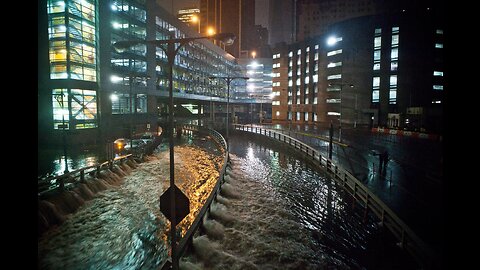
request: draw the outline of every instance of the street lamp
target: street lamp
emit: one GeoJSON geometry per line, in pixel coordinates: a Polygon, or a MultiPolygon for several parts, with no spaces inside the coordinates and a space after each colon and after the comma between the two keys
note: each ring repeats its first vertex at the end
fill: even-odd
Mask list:
{"type": "Polygon", "coordinates": [[[201,33],[201,28],[200,19],[197,15],[193,15],[191,18],[191,22],[194,23],[196,23],[198,26],[198,33],[201,33]]]}
{"type": "Polygon", "coordinates": [[[164,51],[167,56],[169,69],[169,138],[169,151],[170,186],[170,211],[171,233],[171,247],[172,269],[179,269],[179,263],[176,251],[176,231],[175,200],[174,162],[173,122],[173,111],[174,107],[173,102],[173,67],[176,54],[178,53],[181,47],[188,43],[198,39],[207,39],[212,38],[220,41],[227,45],[232,45],[236,37],[233,33],[220,33],[207,36],[192,37],[186,38],[174,38],[174,32],[170,30],[170,38],[163,40],[142,40],[120,41],[113,44],[115,50],[120,53],[125,51],[131,47],[138,44],[150,44],[160,48],[164,51]],[[166,48],[162,46],[166,44],[166,48]]]}
{"type": "Polygon", "coordinates": [[[226,111],[227,109],[226,129],[226,137],[227,149],[227,153],[229,153],[229,107],[230,88],[230,84],[233,80],[238,79],[242,79],[246,80],[250,79],[248,77],[238,76],[231,76],[233,77],[227,76],[210,76],[209,78],[213,80],[214,79],[223,79],[227,84],[227,106],[226,111]]]}
{"type": "Polygon", "coordinates": [[[129,76],[129,92],[130,120],[129,138],[130,140],[130,152],[134,151],[133,150],[133,117],[136,112],[136,100],[133,98],[132,91],[133,84],[135,79],[140,78],[150,79],[150,76],[137,76],[133,74],[133,71],[129,76]]]}
{"type": "Polygon", "coordinates": [[[340,100],[339,105],[340,103],[340,109],[339,114],[340,112],[339,119],[339,142],[341,142],[342,128],[342,98],[343,86],[346,85],[347,85],[352,88],[355,86],[353,84],[339,83],[330,83],[329,86],[340,86],[340,100]]]}

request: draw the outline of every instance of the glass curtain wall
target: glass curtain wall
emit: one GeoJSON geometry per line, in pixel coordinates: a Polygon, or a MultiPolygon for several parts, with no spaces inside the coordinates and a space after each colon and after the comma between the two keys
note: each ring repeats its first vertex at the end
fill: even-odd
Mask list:
{"type": "MultiPolygon", "coordinates": [[[[97,70],[96,47],[97,41],[96,26],[97,12],[96,8],[97,4],[95,0],[47,0],[48,21],[49,49],[50,77],[55,85],[55,80],[65,80],[97,82],[97,70]]],[[[64,128],[73,129],[97,128],[97,104],[96,91],[92,89],[52,88],[52,104],[54,129],[64,128]]]]}

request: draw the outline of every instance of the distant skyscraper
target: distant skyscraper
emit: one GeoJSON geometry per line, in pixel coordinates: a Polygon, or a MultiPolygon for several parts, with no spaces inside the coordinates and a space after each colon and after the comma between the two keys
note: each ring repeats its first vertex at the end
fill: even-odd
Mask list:
{"type": "Polygon", "coordinates": [[[275,0],[270,0],[269,5],[269,45],[275,45],[276,43],[283,42],[290,43],[294,41],[293,31],[295,18],[293,10],[294,6],[294,0],[285,0],[281,1],[275,0]]]}
{"type": "Polygon", "coordinates": [[[361,1],[355,0],[296,0],[297,4],[296,9],[297,13],[296,20],[296,40],[301,41],[311,37],[323,34],[327,29],[329,25],[351,18],[376,14],[382,10],[384,0],[365,0],[361,1]]]}
{"type": "Polygon", "coordinates": [[[232,0],[228,1],[214,0],[200,0],[201,26],[202,33],[206,33],[209,28],[213,28],[216,33],[223,32],[230,32],[235,34],[237,38],[232,46],[225,47],[226,51],[236,57],[240,57],[241,54],[248,54],[248,51],[252,49],[255,38],[255,33],[254,29],[255,21],[255,0],[232,0]]]}
{"type": "Polygon", "coordinates": [[[200,23],[200,9],[193,7],[188,7],[190,8],[186,8],[178,10],[177,18],[181,21],[185,23],[189,26],[193,28],[194,28],[198,33],[201,26],[200,23]]]}

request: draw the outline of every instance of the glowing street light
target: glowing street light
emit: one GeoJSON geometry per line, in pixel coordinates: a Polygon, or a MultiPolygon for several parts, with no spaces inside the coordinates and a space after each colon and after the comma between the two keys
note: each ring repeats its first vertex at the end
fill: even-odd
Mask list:
{"type": "Polygon", "coordinates": [[[201,22],[199,17],[200,16],[194,15],[192,16],[190,21],[193,23],[198,24],[198,33],[201,33],[201,22]]]}
{"type": "Polygon", "coordinates": [[[172,269],[179,269],[179,258],[177,258],[176,245],[176,227],[175,194],[174,165],[174,152],[173,129],[173,112],[174,108],[173,97],[173,67],[175,62],[175,58],[181,47],[190,42],[192,42],[198,39],[212,39],[219,40],[226,45],[232,45],[236,37],[233,33],[221,33],[204,36],[184,38],[174,38],[175,31],[170,31],[170,38],[163,40],[139,40],[119,41],[113,44],[115,50],[120,53],[125,51],[135,45],[140,44],[150,44],[160,48],[164,51],[167,56],[169,69],[169,131],[169,152],[170,183],[170,198],[171,246],[172,269]]]}

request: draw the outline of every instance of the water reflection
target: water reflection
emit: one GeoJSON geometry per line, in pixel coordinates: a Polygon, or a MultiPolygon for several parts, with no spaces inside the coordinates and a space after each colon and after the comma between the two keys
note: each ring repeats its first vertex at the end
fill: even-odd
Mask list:
{"type": "MultiPolygon", "coordinates": [[[[264,141],[261,144],[238,136],[232,136],[230,147],[231,153],[238,156],[242,174],[247,178],[260,184],[265,193],[257,196],[272,197],[284,203],[289,212],[294,216],[296,221],[301,223],[307,229],[311,231],[311,236],[314,240],[314,254],[325,254],[329,256],[323,259],[330,266],[341,268],[366,268],[379,269],[375,267],[391,268],[393,260],[403,269],[416,268],[412,259],[396,250],[393,241],[379,241],[383,236],[381,229],[377,227],[372,216],[365,213],[364,209],[355,204],[352,198],[339,186],[324,173],[310,166],[292,153],[286,155],[286,149],[264,141]]],[[[248,200],[257,201],[263,198],[248,198],[248,200]]]]}
{"type": "MultiPolygon", "coordinates": [[[[51,229],[38,240],[38,257],[39,269],[158,269],[168,256],[169,244],[168,236],[169,221],[159,212],[159,197],[169,186],[169,154],[167,145],[161,145],[157,152],[130,174],[124,177],[124,183],[119,186],[111,186],[106,190],[97,194],[94,199],[86,202],[77,212],[70,214],[65,222],[59,227],[51,229]]],[[[175,145],[175,166],[176,184],[190,199],[190,213],[177,227],[183,235],[208,196],[219,174],[218,169],[221,165],[222,153],[211,140],[201,137],[186,137],[175,145]]]]}

